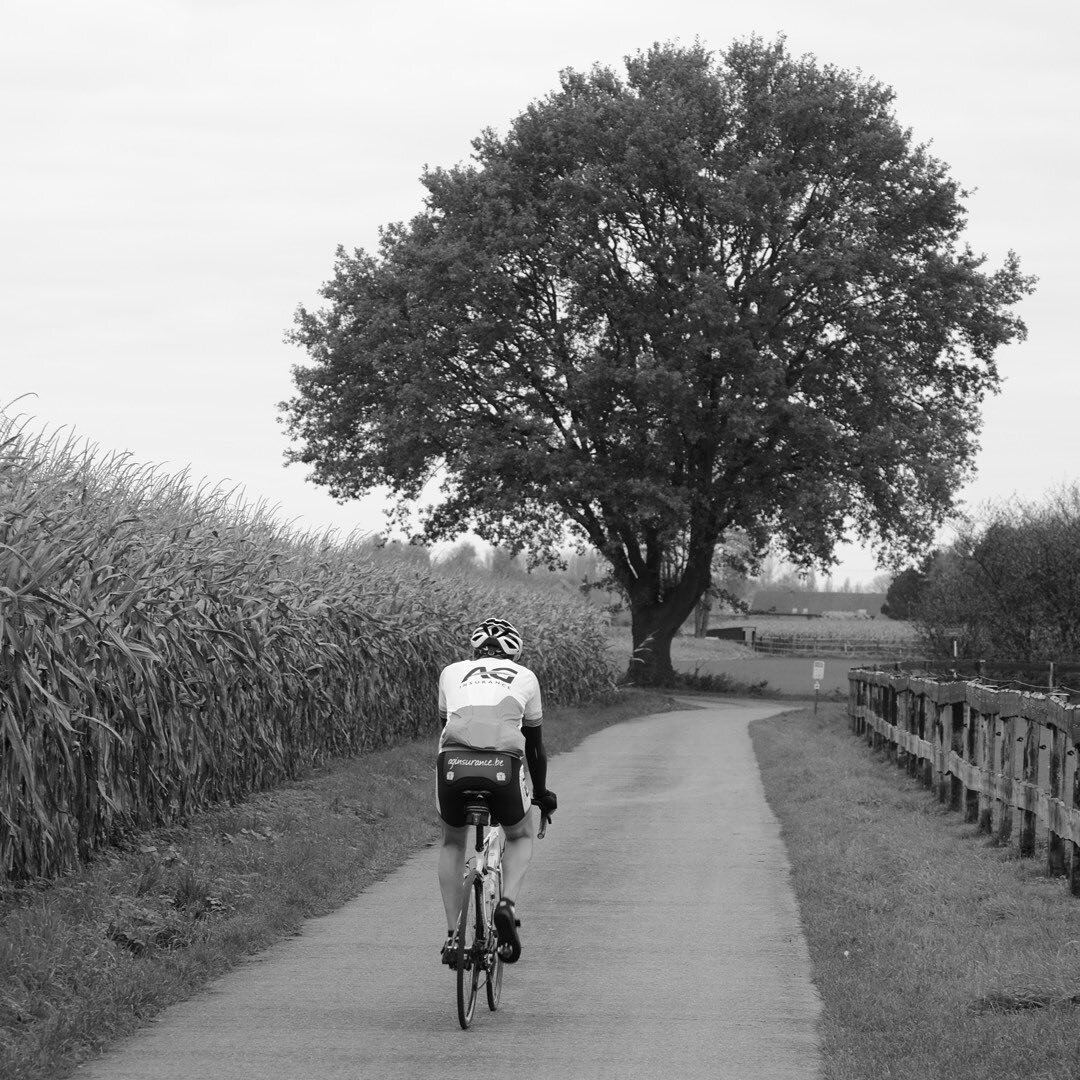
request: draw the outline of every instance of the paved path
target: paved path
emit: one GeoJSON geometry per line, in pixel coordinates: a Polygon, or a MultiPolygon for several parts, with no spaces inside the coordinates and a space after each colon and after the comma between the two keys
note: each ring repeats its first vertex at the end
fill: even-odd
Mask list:
{"type": "Polygon", "coordinates": [[[463,1033],[457,1025],[452,974],[437,963],[443,921],[432,848],[334,914],[305,923],[304,931],[235,970],[77,1074],[95,1080],[337,1080],[490,1078],[534,1074],[550,1079],[809,1080],[818,1075],[817,1000],[777,823],[765,801],[747,730],[749,721],[778,711],[765,703],[729,702],[625,723],[591,736],[577,751],[553,759],[549,775],[562,805],[545,840],[538,843],[519,906],[524,950],[521,962],[505,970],[502,1009],[491,1015],[481,995],[472,1029],[463,1033]]]}

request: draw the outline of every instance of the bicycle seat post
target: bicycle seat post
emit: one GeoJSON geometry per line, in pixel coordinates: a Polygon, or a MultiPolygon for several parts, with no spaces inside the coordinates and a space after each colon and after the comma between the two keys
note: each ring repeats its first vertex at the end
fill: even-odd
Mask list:
{"type": "Polygon", "coordinates": [[[465,791],[464,795],[466,800],[465,811],[466,823],[476,827],[475,849],[478,853],[483,850],[484,840],[484,829],[491,823],[491,811],[487,791],[465,791]]]}

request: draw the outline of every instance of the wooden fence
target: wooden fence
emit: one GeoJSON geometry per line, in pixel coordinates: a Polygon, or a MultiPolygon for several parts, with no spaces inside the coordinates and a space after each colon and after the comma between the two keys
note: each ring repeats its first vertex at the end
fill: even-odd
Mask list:
{"type": "Polygon", "coordinates": [[[922,656],[921,644],[915,639],[871,634],[861,630],[866,624],[855,619],[848,622],[849,630],[845,633],[819,633],[776,629],[763,620],[764,630],[755,624],[725,626],[707,630],[704,636],[724,640],[738,641],[756,652],[770,655],[873,658],[898,662],[922,656]]]}
{"type": "Polygon", "coordinates": [[[1069,705],[1064,696],[996,689],[972,682],[942,681],[903,674],[854,669],[849,674],[849,716],[854,732],[894,756],[898,764],[936,790],[938,797],[1004,844],[1016,837],[1021,856],[1032,857],[1044,842],[1049,874],[1068,877],[1071,892],[1080,897],[1080,706],[1069,705]]]}
{"type": "Polygon", "coordinates": [[[749,643],[754,651],[770,655],[829,657],[873,657],[891,660],[906,660],[920,655],[917,642],[869,637],[852,637],[846,638],[806,635],[754,635],[749,643]]]}

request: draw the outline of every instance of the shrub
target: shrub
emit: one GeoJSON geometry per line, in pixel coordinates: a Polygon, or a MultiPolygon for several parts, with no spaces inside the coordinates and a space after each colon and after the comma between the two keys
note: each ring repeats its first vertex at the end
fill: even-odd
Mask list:
{"type": "Polygon", "coordinates": [[[936,555],[929,566],[927,585],[917,607],[916,621],[933,655],[950,656],[953,639],[960,657],[1025,661],[1080,659],[1080,486],[1074,485],[1051,494],[1042,502],[992,506],[985,510],[981,522],[964,529],[954,544],[936,555]]]}

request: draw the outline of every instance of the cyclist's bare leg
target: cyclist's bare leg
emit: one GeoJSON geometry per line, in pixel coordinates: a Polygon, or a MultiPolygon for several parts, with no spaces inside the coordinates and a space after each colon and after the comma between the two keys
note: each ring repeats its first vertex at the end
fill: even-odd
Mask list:
{"type": "Polygon", "coordinates": [[[511,826],[504,826],[506,841],[502,862],[503,870],[503,895],[512,901],[516,901],[523,879],[532,857],[534,828],[533,813],[531,808],[521,821],[511,826]]]}
{"type": "Polygon", "coordinates": [[[456,927],[462,901],[462,890],[466,856],[466,849],[470,834],[469,826],[454,827],[442,821],[443,840],[438,863],[438,873],[440,888],[446,914],[448,928],[452,929],[456,927]]]}

